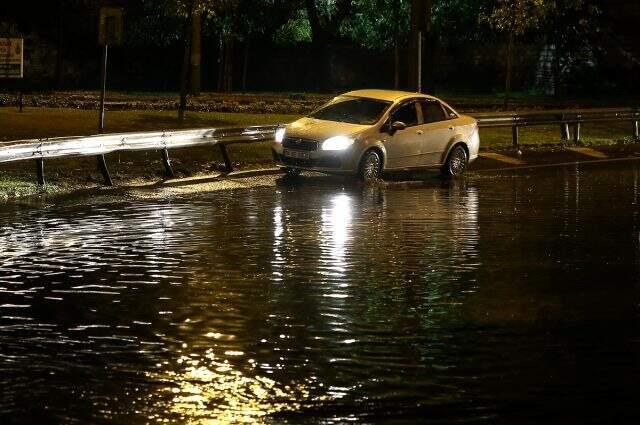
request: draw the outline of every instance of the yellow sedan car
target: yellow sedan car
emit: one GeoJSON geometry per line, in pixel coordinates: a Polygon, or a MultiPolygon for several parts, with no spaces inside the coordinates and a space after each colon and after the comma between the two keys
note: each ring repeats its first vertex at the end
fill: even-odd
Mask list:
{"type": "Polygon", "coordinates": [[[297,175],[303,170],[308,170],[329,173],[357,175],[364,180],[376,179],[386,172],[433,168],[440,169],[445,176],[458,176],[463,174],[468,164],[477,158],[480,143],[477,122],[474,118],[459,114],[451,107],[437,98],[419,93],[385,90],[357,90],[340,95],[307,116],[277,130],[273,146],[273,157],[289,175],[297,175]]]}

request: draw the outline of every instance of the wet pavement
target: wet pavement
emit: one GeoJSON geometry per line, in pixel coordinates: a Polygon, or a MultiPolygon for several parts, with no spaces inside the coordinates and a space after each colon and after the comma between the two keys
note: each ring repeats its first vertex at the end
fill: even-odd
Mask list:
{"type": "Polygon", "coordinates": [[[640,379],[640,232],[639,201],[640,164],[635,161],[492,172],[449,183],[434,177],[424,182],[397,182],[364,187],[347,179],[311,176],[292,182],[280,178],[275,186],[183,195],[168,192],[163,199],[98,200],[82,199],[40,206],[6,205],[0,211],[0,413],[1,423],[240,423],[340,423],[350,421],[369,423],[638,423],[637,384],[640,379]]]}

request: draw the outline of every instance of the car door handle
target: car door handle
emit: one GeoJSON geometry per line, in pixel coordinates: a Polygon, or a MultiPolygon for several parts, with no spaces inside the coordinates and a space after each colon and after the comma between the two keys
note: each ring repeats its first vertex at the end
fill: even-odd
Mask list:
{"type": "Polygon", "coordinates": [[[452,126],[447,127],[450,129],[448,130],[454,130],[454,128],[456,127],[452,126]]]}
{"type": "Polygon", "coordinates": [[[416,133],[418,135],[422,135],[424,134],[423,130],[417,130],[416,133]]]}

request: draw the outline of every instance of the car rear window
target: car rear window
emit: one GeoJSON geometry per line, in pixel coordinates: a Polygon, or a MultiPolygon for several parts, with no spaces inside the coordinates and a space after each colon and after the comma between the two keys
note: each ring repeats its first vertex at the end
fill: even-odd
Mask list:
{"type": "Polygon", "coordinates": [[[425,101],[421,102],[424,124],[442,121],[446,119],[443,109],[439,102],[433,101],[425,101]]]}
{"type": "Polygon", "coordinates": [[[334,99],[330,102],[309,115],[310,117],[322,120],[342,122],[350,123],[354,124],[371,125],[375,123],[379,120],[391,103],[385,101],[372,99],[343,96],[334,99]]]}

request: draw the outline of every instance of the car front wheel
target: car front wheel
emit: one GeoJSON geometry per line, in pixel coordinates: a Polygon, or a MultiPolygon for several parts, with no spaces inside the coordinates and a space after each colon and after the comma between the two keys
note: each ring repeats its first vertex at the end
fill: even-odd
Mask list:
{"type": "Polygon", "coordinates": [[[359,176],[361,180],[366,181],[370,181],[380,178],[382,161],[379,153],[373,150],[371,150],[366,152],[361,161],[359,171],[359,176]]]}
{"type": "Polygon", "coordinates": [[[445,176],[450,177],[454,177],[461,176],[465,172],[468,162],[468,158],[466,150],[460,145],[458,145],[451,151],[443,167],[442,171],[445,176]]]}

